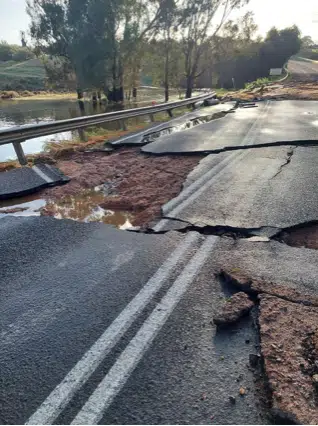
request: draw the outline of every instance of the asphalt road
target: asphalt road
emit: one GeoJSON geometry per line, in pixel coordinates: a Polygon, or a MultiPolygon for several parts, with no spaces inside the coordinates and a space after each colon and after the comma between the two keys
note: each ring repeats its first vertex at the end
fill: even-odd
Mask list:
{"type": "Polygon", "coordinates": [[[32,167],[26,167],[14,169],[0,174],[0,199],[8,199],[29,194],[49,186],[53,186],[63,184],[69,181],[69,178],[64,175],[56,168],[50,165],[44,164],[39,164],[32,167]]]}
{"type": "Polygon", "coordinates": [[[192,124],[194,120],[205,118],[221,112],[231,110],[234,106],[236,102],[226,102],[228,103],[204,107],[205,108],[200,108],[172,119],[165,122],[158,123],[155,122],[151,124],[147,128],[140,131],[132,132],[131,134],[123,136],[114,140],[109,143],[113,146],[136,146],[145,144],[147,142],[155,139],[163,134],[175,133],[183,130],[192,124]]]}
{"type": "Polygon", "coordinates": [[[212,318],[221,301],[229,294],[211,274],[210,260],[214,255],[219,239],[213,236],[205,238],[195,232],[184,235],[173,232],[165,235],[146,235],[116,230],[103,224],[85,224],[64,220],[58,221],[51,218],[6,218],[0,221],[1,285],[0,420],[2,424],[56,424],[135,423],[232,423],[261,424],[267,422],[254,395],[253,373],[247,367],[249,354],[258,352],[258,340],[251,318],[220,334],[212,324],[212,318]],[[245,397],[239,397],[240,385],[249,390],[245,397]],[[234,396],[237,400],[235,407],[230,403],[229,396],[234,396]]]}
{"type": "Polygon", "coordinates": [[[294,59],[289,61],[288,64],[288,69],[291,73],[293,75],[306,78],[312,76],[317,78],[318,74],[318,62],[316,61],[312,61],[305,58],[297,58],[299,59],[294,59]]]}
{"type": "MultiPolygon", "coordinates": [[[[234,290],[225,286],[216,276],[222,266],[241,268],[255,276],[290,280],[292,285],[316,293],[318,273],[316,252],[288,247],[276,242],[239,241],[191,232],[183,233],[173,231],[162,234],[147,234],[117,230],[107,225],[92,223],[87,224],[44,217],[6,217],[0,219],[0,262],[1,272],[0,423],[5,424],[257,424],[269,423],[259,399],[253,372],[248,366],[249,355],[260,352],[256,328],[252,316],[223,331],[216,329],[212,320],[220,305],[234,290]],[[241,385],[247,390],[244,397],[238,396],[241,385]],[[235,397],[235,405],[230,402],[230,397],[235,397]]],[[[164,212],[175,220],[160,221],[155,230],[173,229],[190,224],[232,227],[253,230],[257,235],[268,236],[275,234],[282,228],[316,220],[318,197],[316,189],[318,146],[285,146],[239,150],[208,155],[190,175],[180,196],[164,207],[164,212]]],[[[311,102],[295,104],[276,102],[271,109],[265,102],[259,108],[243,109],[214,122],[229,122],[229,140],[250,146],[270,134],[267,129],[276,129],[281,136],[285,126],[290,125],[294,137],[300,138],[306,122],[311,134],[315,134],[315,104],[311,102]]],[[[199,144],[212,133],[202,125],[193,128],[199,144]]]]}
{"type": "Polygon", "coordinates": [[[222,118],[203,124],[198,128],[194,127],[181,135],[176,133],[163,137],[143,147],[141,151],[156,155],[198,153],[225,150],[229,147],[266,144],[273,144],[286,141],[300,141],[317,140],[318,124],[318,101],[266,101],[257,103],[251,108],[239,108],[222,118]]]}
{"type": "MultiPolygon", "coordinates": [[[[138,235],[134,233],[122,232],[101,224],[83,224],[68,220],[58,221],[51,218],[7,218],[0,220],[1,270],[1,337],[0,362],[1,366],[0,407],[0,419],[2,424],[19,424],[24,423],[92,345],[147,282],[182,241],[182,235],[171,234],[163,237],[138,235]]],[[[175,264],[160,272],[152,284],[149,294],[164,283],[165,274],[170,271],[172,278],[177,267],[182,268],[184,258],[173,257],[175,264]]],[[[147,300],[148,295],[136,309],[126,318],[126,329],[147,300]]],[[[196,239],[190,247],[186,245],[182,253],[186,259],[187,251],[195,250],[196,239]]]]}
{"type": "MultiPolygon", "coordinates": [[[[228,163],[220,169],[215,165],[216,172],[205,182],[183,199],[182,192],[177,199],[178,203],[172,202],[164,210],[166,216],[180,220],[180,227],[188,224],[197,225],[226,226],[251,230],[255,229],[256,234],[268,236],[278,233],[280,229],[306,223],[317,219],[316,207],[318,202],[318,195],[316,189],[316,184],[318,177],[317,165],[318,157],[318,147],[276,147],[274,148],[262,148],[235,152],[228,163]]],[[[168,229],[175,226],[175,221],[162,221],[154,228],[157,230],[168,229]]],[[[192,190],[190,185],[186,191],[192,190]]],[[[208,173],[213,172],[213,167],[208,173]]]]}

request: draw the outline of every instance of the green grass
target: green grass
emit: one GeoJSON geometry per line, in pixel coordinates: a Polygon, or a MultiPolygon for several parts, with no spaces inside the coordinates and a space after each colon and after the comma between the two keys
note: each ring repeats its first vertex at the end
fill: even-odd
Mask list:
{"type": "Polygon", "coordinates": [[[272,76],[268,77],[260,78],[255,81],[247,83],[246,83],[244,88],[248,90],[252,90],[256,88],[260,87],[279,80],[283,78],[285,76],[283,75],[279,76],[272,76]]]}
{"type": "Polygon", "coordinates": [[[214,88],[211,90],[215,91],[217,96],[224,96],[224,95],[229,93],[230,92],[234,91],[234,89],[230,89],[218,88],[214,88]]]}
{"type": "Polygon", "coordinates": [[[45,89],[45,81],[46,75],[45,70],[41,62],[37,59],[33,59],[18,63],[12,61],[4,62],[0,62],[0,90],[41,90],[45,89]]]}

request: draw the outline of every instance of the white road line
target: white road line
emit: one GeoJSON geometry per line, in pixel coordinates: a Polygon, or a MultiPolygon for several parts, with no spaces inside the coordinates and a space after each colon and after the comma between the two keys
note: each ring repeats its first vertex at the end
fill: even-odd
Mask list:
{"type": "Polygon", "coordinates": [[[32,416],[28,420],[25,424],[51,424],[60,414],[75,394],[89,378],[106,356],[116,344],[153,297],[160,289],[167,280],[176,267],[183,259],[189,249],[202,238],[198,233],[189,233],[178,247],[174,251],[134,298],[105,331],[102,335],[77,363],[71,371],[67,374],[63,380],[51,393],[32,416]]]}
{"type": "Polygon", "coordinates": [[[100,421],[105,411],[119,392],[145,353],[192,282],[195,277],[206,261],[219,237],[209,236],[198,251],[194,256],[157,306],[122,353],[108,373],[100,383],[96,389],[72,422],[73,425],[96,424],[100,421]]]}
{"type": "Polygon", "coordinates": [[[35,173],[48,183],[52,183],[53,181],[53,179],[48,176],[36,166],[33,166],[32,169],[35,173]]]}
{"type": "MultiPolygon", "coordinates": [[[[232,167],[248,154],[249,150],[244,150],[240,151],[237,151],[231,154],[211,169],[183,191],[182,191],[178,197],[169,201],[162,209],[165,215],[169,214],[169,216],[174,217],[201,195],[208,187],[212,185],[214,181],[225,173],[229,167],[232,167]]],[[[253,145],[258,132],[257,132],[264,117],[268,114],[271,105],[268,101],[263,112],[255,121],[242,141],[240,145],[253,145]]],[[[169,219],[162,219],[152,228],[156,231],[161,231],[169,223],[169,219]]]]}

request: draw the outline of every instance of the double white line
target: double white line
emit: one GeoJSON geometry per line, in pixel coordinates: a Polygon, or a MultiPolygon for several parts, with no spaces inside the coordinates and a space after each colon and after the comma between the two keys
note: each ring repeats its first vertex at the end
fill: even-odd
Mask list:
{"type": "MultiPolygon", "coordinates": [[[[141,290],[112,323],[95,343],[84,355],[29,419],[25,424],[51,424],[59,416],[78,390],[82,387],[143,310],[168,279],[178,266],[183,265],[185,258],[203,237],[196,233],[189,233],[183,241],[175,250],[166,262],[162,265],[141,290]]],[[[110,404],[121,389],[136,366],[146,351],[205,262],[210,255],[218,237],[210,236],[204,241],[159,303],[121,354],[115,363],[79,412],[71,424],[97,424],[110,404]]]]}
{"type": "MultiPolygon", "coordinates": [[[[51,393],[32,416],[28,420],[26,424],[52,424],[63,411],[79,389],[83,386],[155,295],[163,286],[177,267],[183,268],[185,256],[200,242],[202,237],[196,233],[189,233],[183,241],[134,298],[126,307],[82,358],[51,393]]],[[[72,424],[97,424],[144,354],[209,256],[218,237],[207,237],[162,299],[121,354],[115,363],[76,416],[72,424]]],[[[227,167],[233,167],[248,151],[233,153],[199,179],[166,206],[172,216],[178,213],[200,196],[213,181],[226,171],[227,167]]],[[[253,144],[263,117],[267,114],[270,105],[266,105],[264,112],[253,124],[242,143],[253,144]]],[[[154,229],[160,230],[166,225],[166,220],[162,220],[154,229]]]]}

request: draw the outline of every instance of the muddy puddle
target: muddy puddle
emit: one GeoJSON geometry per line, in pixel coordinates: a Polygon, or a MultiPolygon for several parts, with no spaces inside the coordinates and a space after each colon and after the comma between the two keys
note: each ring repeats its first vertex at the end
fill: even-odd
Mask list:
{"type": "Polygon", "coordinates": [[[41,210],[46,204],[46,200],[36,198],[36,196],[30,196],[26,197],[23,197],[12,200],[0,200],[0,218],[7,216],[9,214],[15,216],[41,216],[41,210]]]}
{"type": "Polygon", "coordinates": [[[91,191],[87,191],[75,196],[65,196],[58,200],[44,199],[39,199],[36,195],[18,198],[14,200],[10,200],[0,201],[0,219],[8,215],[17,216],[50,216],[59,219],[69,219],[87,223],[90,222],[100,222],[112,225],[123,230],[133,227],[131,223],[133,216],[130,212],[122,211],[115,211],[102,208],[99,204],[103,202],[105,198],[104,193],[97,187],[91,191]]]}

